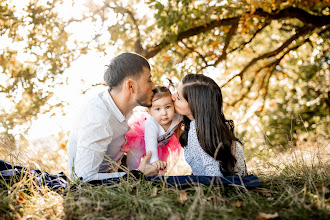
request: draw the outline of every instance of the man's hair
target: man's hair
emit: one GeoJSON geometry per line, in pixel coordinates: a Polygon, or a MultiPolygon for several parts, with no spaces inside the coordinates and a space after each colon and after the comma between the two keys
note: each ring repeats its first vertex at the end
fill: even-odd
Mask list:
{"type": "Polygon", "coordinates": [[[131,77],[136,80],[142,75],[144,67],[145,68],[149,70],[150,70],[150,66],[147,60],[142,56],[135,53],[127,52],[119,55],[115,57],[111,60],[110,64],[104,74],[104,79],[105,83],[109,86],[110,90],[120,85],[123,80],[127,77],[131,77]]]}
{"type": "Polygon", "coordinates": [[[154,94],[152,100],[152,102],[162,98],[165,97],[172,97],[172,95],[170,91],[167,87],[163,86],[155,86],[157,87],[153,90],[154,94]]]}

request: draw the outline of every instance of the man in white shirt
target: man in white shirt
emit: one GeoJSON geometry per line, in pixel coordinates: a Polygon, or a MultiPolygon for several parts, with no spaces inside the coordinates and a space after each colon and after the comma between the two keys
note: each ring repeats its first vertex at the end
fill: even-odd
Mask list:
{"type": "MultiPolygon", "coordinates": [[[[119,166],[124,153],[122,147],[126,142],[125,134],[128,132],[129,128],[127,124],[128,117],[135,106],[143,106],[147,107],[151,106],[151,102],[155,86],[151,79],[150,66],[147,60],[143,57],[134,53],[122,53],[113,59],[107,69],[104,75],[104,79],[109,89],[99,94],[87,104],[80,115],[77,119],[70,134],[68,145],[70,172],[71,177],[76,178],[82,177],[85,182],[96,180],[102,180],[114,177],[120,177],[126,173],[121,172],[116,172],[119,166]]],[[[162,162],[155,164],[149,164],[149,160],[152,152],[148,152],[145,158],[141,163],[138,169],[147,176],[157,175],[160,169],[165,169],[166,163],[162,162]]]]}

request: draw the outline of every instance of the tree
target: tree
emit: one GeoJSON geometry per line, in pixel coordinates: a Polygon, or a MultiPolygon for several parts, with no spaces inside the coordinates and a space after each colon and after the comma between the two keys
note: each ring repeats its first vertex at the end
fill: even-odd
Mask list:
{"type": "Polygon", "coordinates": [[[295,129],[300,125],[292,126],[289,119],[294,115],[310,125],[308,131],[313,130],[316,123],[322,122],[329,124],[329,91],[329,42],[330,14],[328,1],[303,1],[299,0],[283,1],[270,0],[266,1],[251,0],[239,1],[232,0],[226,1],[190,1],[184,0],[170,1],[161,1],[151,0],[147,2],[148,8],[147,12],[143,13],[143,3],[139,1],[120,2],[116,1],[106,1],[102,4],[91,7],[90,15],[93,19],[103,21],[110,34],[110,41],[104,47],[115,46],[120,50],[132,50],[154,61],[155,78],[159,81],[163,74],[180,79],[187,73],[213,73],[224,90],[228,112],[233,112],[239,109],[246,111],[254,106],[266,130],[271,133],[272,145],[284,144],[283,140],[276,135],[280,129],[285,130],[279,134],[285,139],[290,130],[295,129]],[[312,102],[318,99],[313,106],[307,107],[306,103],[312,102]],[[282,116],[273,121],[278,112],[282,112],[282,116]],[[282,80],[287,80],[287,84],[281,84],[282,80]],[[115,17],[117,22],[112,21],[115,17]],[[287,86],[293,88],[288,90],[287,86]],[[301,93],[296,93],[300,89],[301,93]]]}
{"type": "Polygon", "coordinates": [[[22,3],[23,8],[13,5],[10,1],[0,0],[0,20],[1,28],[0,32],[1,36],[0,40],[2,45],[0,48],[0,76],[1,80],[0,85],[1,110],[0,117],[0,132],[13,140],[13,129],[22,126],[20,130],[23,132],[29,127],[31,119],[37,118],[37,114],[49,111],[50,109],[63,105],[59,103],[52,104],[48,103],[53,94],[52,88],[59,82],[59,77],[70,65],[73,60],[86,51],[83,46],[77,49],[73,46],[69,47],[69,43],[77,45],[79,42],[72,42],[70,34],[66,30],[68,23],[63,20],[58,14],[58,8],[63,2],[59,0],[48,1],[43,3],[37,0],[33,0],[22,3]]]}
{"type": "MultiPolygon", "coordinates": [[[[329,31],[329,1],[323,0],[303,1],[299,0],[281,1],[270,0],[264,1],[255,0],[199,1],[177,0],[162,1],[150,0],[146,2],[137,0],[125,1],[106,0],[94,2],[90,0],[88,4],[89,11],[79,19],[73,18],[66,22],[55,22],[62,34],[66,33],[64,27],[74,23],[90,21],[101,25],[92,40],[96,49],[107,53],[106,47],[116,47],[118,51],[134,51],[144,56],[152,61],[154,69],[154,79],[159,82],[163,74],[169,77],[181,79],[186,73],[208,74],[212,73],[222,87],[226,97],[225,101],[229,111],[239,108],[245,110],[258,103],[257,108],[261,117],[270,111],[268,102],[274,100],[273,91],[285,87],[279,83],[271,84],[284,78],[296,77],[303,80],[303,75],[290,69],[299,67],[299,57],[306,56],[314,57],[321,62],[316,71],[309,73],[314,76],[323,71],[325,75],[330,73],[326,70],[329,64],[325,61],[330,56],[325,52],[321,59],[315,51],[327,51],[329,31]],[[317,42],[325,42],[320,46],[317,42]]],[[[328,95],[324,83],[322,87],[320,96],[323,101],[328,95]]],[[[60,49],[61,57],[66,60],[68,65],[73,58],[65,55],[64,50],[60,49]]],[[[292,81],[293,86],[303,86],[299,81],[292,81]]],[[[61,71],[50,71],[51,75],[55,77],[61,71]]],[[[58,16],[52,20],[42,17],[48,21],[59,21],[58,16]]],[[[307,67],[299,71],[309,72],[307,67]]],[[[84,49],[91,42],[85,42],[84,49]]],[[[47,60],[54,63],[52,57],[47,60]]],[[[66,39],[62,37],[63,46],[66,39]]],[[[276,104],[275,110],[281,106],[276,104]]]]}

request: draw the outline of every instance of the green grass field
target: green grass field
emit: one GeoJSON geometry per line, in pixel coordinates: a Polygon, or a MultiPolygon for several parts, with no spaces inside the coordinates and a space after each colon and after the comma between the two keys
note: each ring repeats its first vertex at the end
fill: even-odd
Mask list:
{"type": "MultiPolygon", "coordinates": [[[[95,186],[87,184],[77,185],[73,188],[57,192],[37,187],[31,179],[23,177],[13,185],[2,184],[0,194],[0,219],[169,219],[173,220],[182,219],[330,219],[330,159],[329,155],[330,149],[329,142],[323,140],[323,143],[301,144],[295,150],[273,151],[272,154],[260,155],[249,158],[247,163],[249,172],[258,176],[262,183],[262,187],[253,189],[230,186],[193,186],[183,189],[177,188],[159,183],[157,184],[142,180],[135,180],[131,178],[113,186],[99,185],[95,186]]],[[[54,167],[59,158],[54,157],[54,167]]],[[[52,172],[49,165],[45,170],[52,172]]],[[[40,167],[43,171],[43,163],[40,167]]]]}

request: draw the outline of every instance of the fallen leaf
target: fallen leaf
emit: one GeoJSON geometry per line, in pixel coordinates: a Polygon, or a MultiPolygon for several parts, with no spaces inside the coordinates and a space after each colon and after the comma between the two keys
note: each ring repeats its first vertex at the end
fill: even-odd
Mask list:
{"type": "Polygon", "coordinates": [[[206,199],[208,201],[214,200],[215,196],[211,196],[206,199]]]}
{"type": "Polygon", "coordinates": [[[236,207],[242,207],[243,204],[238,200],[236,202],[236,207]]]}
{"type": "Polygon", "coordinates": [[[15,200],[20,203],[25,203],[26,201],[26,197],[24,192],[22,191],[18,191],[18,198],[15,200]]]}
{"type": "Polygon", "coordinates": [[[254,189],[253,190],[253,191],[261,194],[267,197],[271,197],[272,196],[269,190],[265,188],[256,188],[254,189]]]}
{"type": "Polygon", "coordinates": [[[151,196],[154,197],[157,195],[157,191],[158,191],[157,187],[154,187],[152,192],[151,196]]]}
{"type": "Polygon", "coordinates": [[[256,218],[259,220],[265,220],[274,219],[279,217],[278,213],[276,212],[273,214],[269,214],[261,212],[260,212],[256,218]]]}
{"type": "Polygon", "coordinates": [[[207,198],[206,197],[206,201],[211,201],[222,202],[226,202],[224,199],[218,196],[211,196],[207,198]]]}
{"type": "Polygon", "coordinates": [[[178,201],[183,204],[184,202],[188,200],[188,197],[186,191],[184,191],[178,196],[177,201],[178,201]]]}

